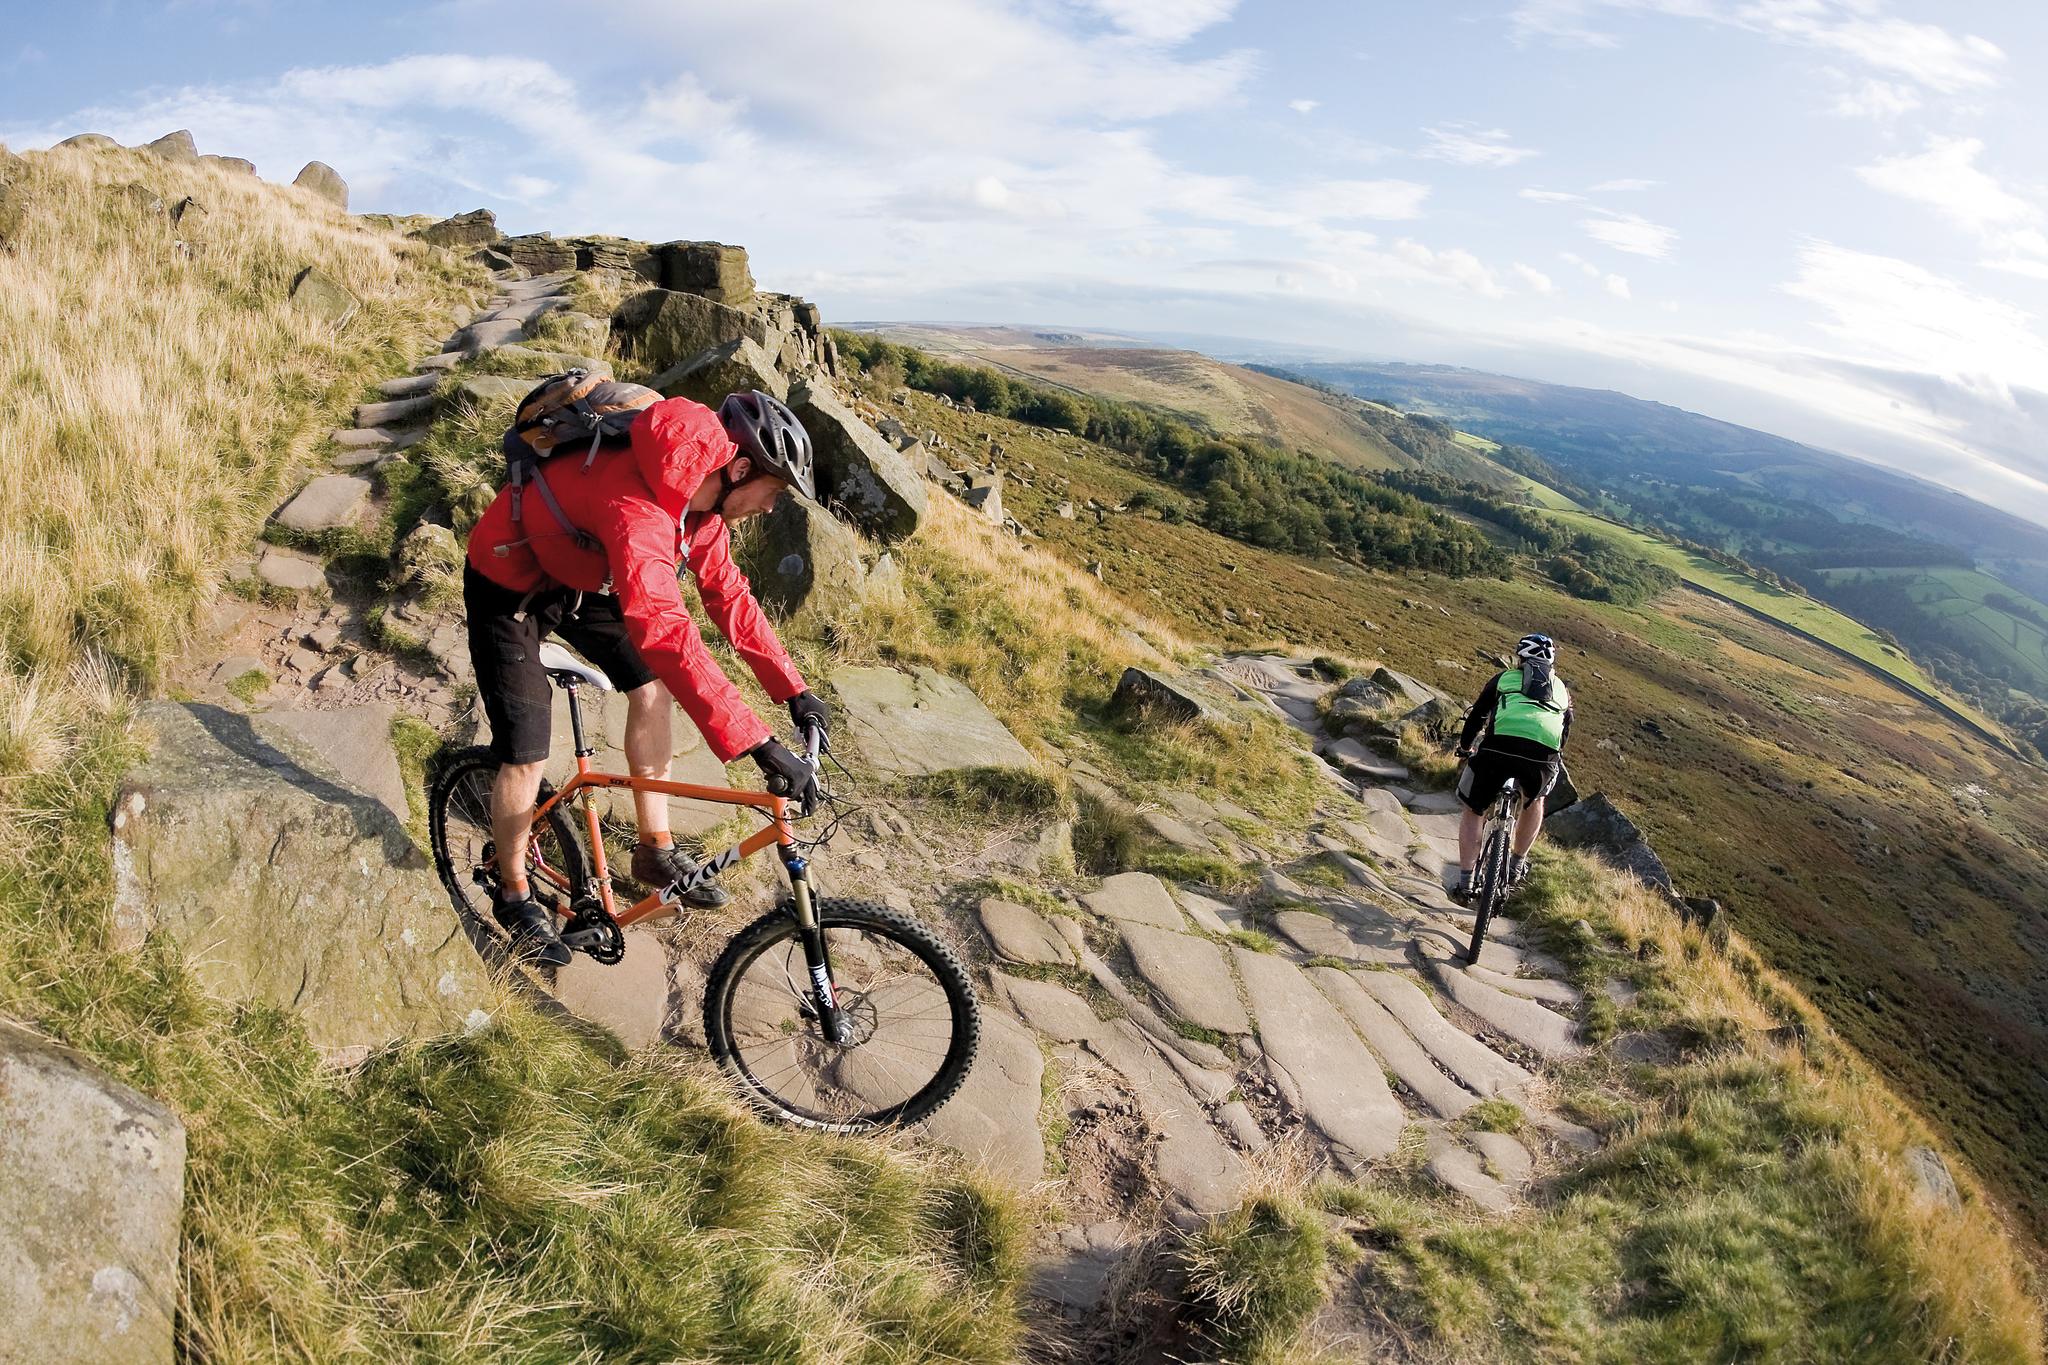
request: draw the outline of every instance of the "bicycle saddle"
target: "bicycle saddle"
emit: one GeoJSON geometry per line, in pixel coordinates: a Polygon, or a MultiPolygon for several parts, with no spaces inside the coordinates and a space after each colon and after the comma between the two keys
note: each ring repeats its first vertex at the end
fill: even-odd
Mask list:
{"type": "Polygon", "coordinates": [[[571,682],[593,686],[607,692],[615,690],[613,683],[602,671],[578,659],[559,644],[550,641],[541,644],[537,655],[538,661],[556,683],[565,685],[571,682]]]}

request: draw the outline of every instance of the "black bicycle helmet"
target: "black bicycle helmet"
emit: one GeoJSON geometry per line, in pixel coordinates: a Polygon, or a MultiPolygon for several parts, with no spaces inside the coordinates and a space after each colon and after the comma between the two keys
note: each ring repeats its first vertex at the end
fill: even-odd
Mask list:
{"type": "Polygon", "coordinates": [[[1554,642],[1546,635],[1532,633],[1523,637],[1518,643],[1516,654],[1517,659],[1533,660],[1550,663],[1555,661],[1556,654],[1554,642]]]}
{"type": "Polygon", "coordinates": [[[718,412],[722,423],[741,454],[751,457],[757,466],[785,479],[807,498],[817,501],[812,442],[797,417],[785,403],[761,391],[742,391],[727,396],[718,412]]]}

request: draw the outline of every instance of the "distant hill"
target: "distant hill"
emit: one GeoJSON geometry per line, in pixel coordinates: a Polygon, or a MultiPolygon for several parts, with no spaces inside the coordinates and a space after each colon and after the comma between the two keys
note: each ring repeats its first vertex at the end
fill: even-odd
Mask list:
{"type": "Polygon", "coordinates": [[[1290,450],[1304,451],[1361,470],[1428,470],[1499,488],[1513,485],[1513,475],[1451,434],[1414,422],[1397,410],[1184,350],[1166,348],[1115,333],[1025,326],[974,327],[935,323],[856,324],[855,329],[1069,390],[1183,413],[1222,434],[1261,437],[1290,450]]]}
{"type": "MultiPolygon", "coordinates": [[[[1649,520],[1695,510],[1680,528],[1710,533],[1696,539],[1743,538],[1735,521],[1717,527],[1698,513],[1697,490],[1708,489],[1762,501],[1775,511],[1820,512],[1827,519],[1880,528],[1959,550],[1973,560],[2048,567],[2048,530],[1933,484],[1756,430],[1612,391],[1577,388],[1450,366],[1349,362],[1289,361],[1288,369],[1356,395],[1423,412],[1502,442],[1527,446],[1584,483],[1592,483],[1649,520]]],[[[1784,550],[1808,543],[1788,539],[1774,548],[1784,550]]]]}

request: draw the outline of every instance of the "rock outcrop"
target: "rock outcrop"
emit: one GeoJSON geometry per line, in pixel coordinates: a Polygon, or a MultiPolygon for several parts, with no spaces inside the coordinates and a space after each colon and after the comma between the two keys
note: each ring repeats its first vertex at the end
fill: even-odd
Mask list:
{"type": "Polygon", "coordinates": [[[611,338],[624,358],[635,360],[660,373],[692,361],[709,351],[746,338],[765,349],[769,340],[767,324],[761,317],[695,294],[655,288],[627,298],[616,311],[611,322],[611,338]]]}
{"type": "Polygon", "coordinates": [[[741,307],[753,299],[755,287],[745,249],[717,242],[699,241],[672,241],[655,246],[652,251],[659,264],[659,279],[664,288],[693,294],[728,306],[741,307]]]}
{"type": "Polygon", "coordinates": [[[318,161],[311,161],[302,168],[294,180],[294,185],[310,191],[345,211],[348,206],[349,195],[347,183],[334,168],[318,161]]]}
{"type": "Polygon", "coordinates": [[[777,359],[749,337],[742,337],[704,351],[659,375],[650,385],[666,397],[685,397],[715,409],[732,393],[757,390],[785,400],[788,395],[788,379],[777,367],[777,359]]]}
{"type": "Polygon", "coordinates": [[[384,801],[347,782],[331,760],[264,715],[244,716],[210,705],[161,703],[143,711],[157,744],[149,760],[126,776],[113,805],[117,943],[131,947],[153,932],[173,936],[200,982],[218,995],[295,1007],[317,1045],[342,1052],[461,1026],[487,995],[481,963],[451,911],[435,875],[384,801]]]}
{"type": "Polygon", "coordinates": [[[878,593],[897,593],[901,588],[892,578],[871,573],[863,540],[823,508],[791,492],[781,499],[776,509],[748,528],[736,555],[751,582],[758,601],[784,619],[809,611],[832,618],[861,605],[878,593]]]}
{"type": "Polygon", "coordinates": [[[198,154],[192,133],[182,129],[164,135],[145,145],[142,149],[169,161],[197,162],[198,154]]]}
{"type": "Polygon", "coordinates": [[[1191,684],[1136,667],[1127,667],[1121,677],[1111,700],[1112,709],[1129,716],[1155,716],[1172,722],[1189,723],[1216,718],[1215,708],[1191,684]]]}
{"type": "Polygon", "coordinates": [[[308,266],[295,277],[290,288],[289,301],[292,308],[318,321],[338,327],[352,317],[360,301],[344,286],[315,267],[308,266]]]}
{"type": "Polygon", "coordinates": [[[791,406],[811,437],[816,454],[819,497],[844,512],[865,534],[885,543],[905,539],[914,533],[927,511],[927,488],[920,474],[866,422],[843,405],[826,385],[805,383],[795,387],[790,394],[791,406]]]}
{"type": "Polygon", "coordinates": [[[502,236],[497,226],[494,214],[488,209],[478,208],[451,217],[409,233],[412,238],[445,248],[475,247],[498,242],[502,236]]]}
{"type": "Polygon", "coordinates": [[[1668,893],[1676,891],[1670,873],[1635,823],[1615,806],[1604,793],[1597,792],[1545,821],[1545,832],[1563,845],[1590,848],[1644,882],[1668,893]]]}
{"type": "Polygon", "coordinates": [[[152,1365],[173,1360],[173,1327],[179,1296],[178,1263],[186,1143],[183,1125],[166,1107],[102,1073],[83,1055],[9,1021],[0,1020],[0,1360],[49,1365],[152,1365]]]}

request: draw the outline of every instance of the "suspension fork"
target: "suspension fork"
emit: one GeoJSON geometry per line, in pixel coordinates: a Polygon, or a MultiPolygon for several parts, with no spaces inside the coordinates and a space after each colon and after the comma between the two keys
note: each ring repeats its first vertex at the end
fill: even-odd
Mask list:
{"type": "Polygon", "coordinates": [[[803,947],[811,1003],[817,1015],[823,1035],[831,1042],[843,1045],[846,1041],[846,1022],[838,1002],[831,968],[828,943],[808,874],[808,861],[787,847],[781,849],[784,865],[790,879],[800,939],[803,947]]]}

